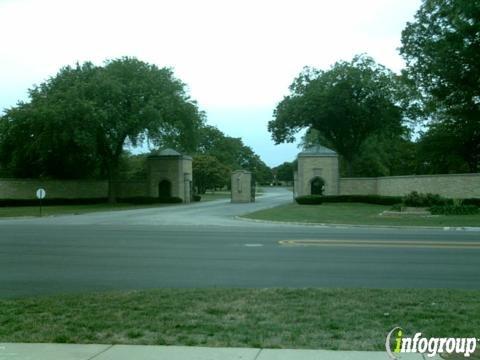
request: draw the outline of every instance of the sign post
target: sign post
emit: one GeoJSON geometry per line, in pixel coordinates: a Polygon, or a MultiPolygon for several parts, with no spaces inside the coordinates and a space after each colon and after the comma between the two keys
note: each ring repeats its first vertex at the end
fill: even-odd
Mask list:
{"type": "Polygon", "coordinates": [[[38,188],[36,192],[36,196],[39,200],[39,206],[40,218],[42,215],[42,199],[44,199],[46,195],[46,193],[45,189],[41,188],[38,188]]]}

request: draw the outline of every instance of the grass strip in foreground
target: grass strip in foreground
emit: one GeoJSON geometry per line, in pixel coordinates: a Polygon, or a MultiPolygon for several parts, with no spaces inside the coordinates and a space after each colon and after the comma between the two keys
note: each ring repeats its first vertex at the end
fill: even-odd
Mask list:
{"type": "Polygon", "coordinates": [[[451,290],[375,289],[160,289],[155,290],[66,295],[0,300],[0,342],[114,343],[129,344],[185,345],[240,347],[333,349],[338,350],[384,350],[385,334],[395,326],[402,326],[410,335],[420,331],[427,337],[480,337],[480,291],[451,290]]]}

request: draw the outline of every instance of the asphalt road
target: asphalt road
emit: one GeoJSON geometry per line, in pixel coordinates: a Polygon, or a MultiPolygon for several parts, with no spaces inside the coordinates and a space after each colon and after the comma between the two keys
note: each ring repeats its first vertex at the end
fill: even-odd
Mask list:
{"type": "Polygon", "coordinates": [[[232,219],[236,214],[289,201],[289,194],[278,192],[267,195],[255,205],[238,205],[220,201],[207,204],[121,212],[58,217],[45,219],[0,220],[0,297],[13,297],[29,295],[120,289],[137,289],[167,287],[363,287],[386,288],[453,288],[480,289],[480,233],[472,231],[415,230],[286,226],[245,222],[232,219]]]}

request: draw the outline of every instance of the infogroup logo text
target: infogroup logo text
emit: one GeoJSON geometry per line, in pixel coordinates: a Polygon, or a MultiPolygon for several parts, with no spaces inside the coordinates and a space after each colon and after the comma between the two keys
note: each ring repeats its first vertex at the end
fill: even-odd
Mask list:
{"type": "Polygon", "coordinates": [[[443,353],[453,354],[451,353],[463,354],[467,359],[473,353],[474,353],[477,346],[477,338],[435,338],[437,337],[428,338],[422,337],[422,333],[417,333],[412,337],[405,337],[402,328],[396,327],[389,332],[386,339],[386,350],[390,358],[394,360],[400,358],[396,356],[401,353],[416,353],[427,354],[428,357],[432,357],[438,354],[443,353]],[[393,351],[391,347],[392,336],[396,335],[393,351]]]}

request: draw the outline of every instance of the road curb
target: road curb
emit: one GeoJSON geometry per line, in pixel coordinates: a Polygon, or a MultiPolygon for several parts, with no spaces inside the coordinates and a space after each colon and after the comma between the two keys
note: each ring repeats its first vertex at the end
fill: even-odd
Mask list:
{"type": "MultiPolygon", "coordinates": [[[[374,360],[387,359],[386,351],[371,351],[306,349],[277,349],[240,347],[234,348],[219,347],[183,346],[134,345],[110,344],[64,344],[42,343],[0,343],[0,358],[4,359],[29,360],[35,353],[35,359],[42,360],[60,359],[65,360],[83,360],[87,359],[110,360],[145,359],[170,359],[181,360],[192,359],[205,360],[209,359],[236,360],[293,360],[374,360]]],[[[405,359],[420,360],[424,357],[418,353],[406,354],[405,359]]]]}
{"type": "Polygon", "coordinates": [[[328,228],[349,228],[382,229],[391,229],[432,230],[455,231],[467,231],[480,232],[480,227],[446,227],[424,226],[410,226],[388,225],[372,225],[350,224],[341,224],[319,223],[290,222],[283,221],[267,220],[252,219],[241,216],[235,216],[234,219],[247,222],[284,225],[305,226],[311,227],[328,228]]]}

